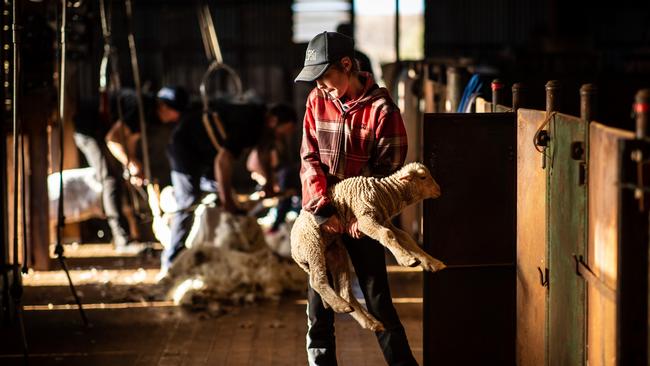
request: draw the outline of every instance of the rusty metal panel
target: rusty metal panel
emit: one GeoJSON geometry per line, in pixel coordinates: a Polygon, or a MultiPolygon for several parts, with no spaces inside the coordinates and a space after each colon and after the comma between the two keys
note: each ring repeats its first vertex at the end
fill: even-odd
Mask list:
{"type": "Polygon", "coordinates": [[[585,172],[586,168],[586,121],[575,117],[556,113],[551,119],[548,129],[550,138],[549,161],[547,169],[548,185],[548,263],[549,267],[548,306],[548,365],[584,365],[585,361],[585,286],[584,281],[576,272],[575,256],[584,256],[586,233],[586,197],[587,193],[585,172]]]}
{"type": "Polygon", "coordinates": [[[441,186],[443,194],[439,199],[425,202],[424,213],[424,249],[450,266],[440,273],[425,275],[424,307],[424,360],[426,365],[475,365],[482,364],[515,365],[515,219],[516,215],[515,198],[515,115],[511,113],[486,114],[424,114],[424,158],[432,173],[441,186]]]}
{"type": "Polygon", "coordinates": [[[547,193],[546,170],[542,169],[542,157],[533,144],[535,134],[547,115],[543,111],[519,109],[517,115],[517,265],[516,277],[517,291],[516,299],[517,307],[517,324],[516,357],[518,366],[537,366],[546,364],[546,307],[547,289],[541,285],[539,268],[543,271],[547,268],[546,253],[546,197],[547,193]]]}
{"type": "MultiPolygon", "coordinates": [[[[617,234],[619,214],[617,182],[620,170],[620,163],[618,157],[618,144],[620,140],[634,138],[631,132],[612,128],[593,122],[589,128],[589,143],[588,174],[589,189],[588,196],[588,220],[589,224],[587,248],[586,252],[587,264],[597,279],[607,287],[613,289],[617,289],[618,238],[617,234]]],[[[591,282],[587,286],[587,358],[590,366],[599,366],[614,365],[616,361],[616,313],[617,309],[615,299],[608,297],[600,287],[591,282]]]]}

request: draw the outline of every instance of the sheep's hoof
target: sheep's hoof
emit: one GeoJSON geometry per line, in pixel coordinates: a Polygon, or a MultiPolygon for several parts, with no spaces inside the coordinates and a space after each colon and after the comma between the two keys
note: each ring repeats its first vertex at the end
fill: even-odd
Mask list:
{"type": "Polygon", "coordinates": [[[421,264],[421,261],[416,258],[412,258],[412,260],[409,260],[408,265],[410,267],[416,267],[421,264]]]}
{"type": "Polygon", "coordinates": [[[429,259],[431,260],[424,260],[422,263],[422,267],[424,270],[432,272],[436,272],[446,268],[446,266],[443,262],[433,258],[429,259]]]}
{"type": "Polygon", "coordinates": [[[377,321],[372,324],[371,325],[369,329],[374,332],[381,332],[385,330],[383,324],[377,321]]]}
{"type": "Polygon", "coordinates": [[[333,310],[338,313],[350,313],[354,311],[354,310],[351,306],[347,305],[342,306],[332,307],[333,310]]]}

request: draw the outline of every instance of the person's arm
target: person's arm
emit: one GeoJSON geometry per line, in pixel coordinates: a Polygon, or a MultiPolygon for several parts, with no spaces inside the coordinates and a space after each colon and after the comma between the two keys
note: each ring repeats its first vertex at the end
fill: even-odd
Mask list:
{"type": "Polygon", "coordinates": [[[388,107],[386,111],[382,111],[379,117],[377,126],[375,130],[375,139],[376,143],[375,150],[375,155],[372,160],[373,162],[371,169],[373,176],[378,177],[383,177],[389,175],[401,167],[404,163],[407,154],[408,146],[407,134],[404,125],[399,109],[395,107],[388,107]]]}
{"type": "Polygon", "coordinates": [[[302,186],[302,207],[307,211],[318,216],[325,218],[331,217],[335,213],[335,209],[326,195],[327,189],[327,179],[322,167],[316,134],[315,121],[310,103],[308,102],[303,123],[303,137],[300,151],[301,163],[300,175],[302,186]]]}
{"type": "Polygon", "coordinates": [[[269,197],[274,194],[275,178],[273,171],[272,164],[272,151],[271,146],[262,146],[257,150],[259,163],[262,171],[262,175],[265,177],[266,181],[264,185],[263,190],[265,197],[269,197]]]}
{"type": "Polygon", "coordinates": [[[105,138],[107,146],[112,155],[126,167],[132,176],[142,176],[142,164],[136,159],[136,148],[138,141],[140,138],[140,133],[133,133],[127,125],[120,121],[117,121],[110,129],[105,138]]]}
{"type": "Polygon", "coordinates": [[[215,171],[215,177],[217,181],[219,198],[225,210],[232,213],[236,213],[239,210],[232,193],[232,168],[234,157],[232,153],[227,148],[220,148],[215,159],[214,167],[215,171]]]}

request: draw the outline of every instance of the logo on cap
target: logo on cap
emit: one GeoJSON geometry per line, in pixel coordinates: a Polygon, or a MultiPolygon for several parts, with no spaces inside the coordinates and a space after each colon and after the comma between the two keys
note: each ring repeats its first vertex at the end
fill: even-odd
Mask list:
{"type": "Polygon", "coordinates": [[[157,98],[162,99],[168,100],[172,101],[175,100],[175,94],[174,90],[168,87],[162,87],[157,94],[157,98]]]}
{"type": "Polygon", "coordinates": [[[316,58],[316,49],[307,49],[306,54],[305,61],[314,61],[316,58]]]}

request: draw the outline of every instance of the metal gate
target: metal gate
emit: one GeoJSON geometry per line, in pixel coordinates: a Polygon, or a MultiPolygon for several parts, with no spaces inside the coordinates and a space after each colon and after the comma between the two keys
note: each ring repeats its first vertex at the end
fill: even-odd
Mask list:
{"type": "Polygon", "coordinates": [[[424,159],[442,188],[442,195],[438,200],[424,202],[424,242],[426,251],[443,261],[450,267],[439,273],[425,275],[424,308],[424,365],[478,365],[482,364],[515,365],[515,222],[516,212],[515,176],[516,172],[515,149],[516,118],[514,113],[488,113],[484,114],[425,114],[424,119],[424,159]]]}

